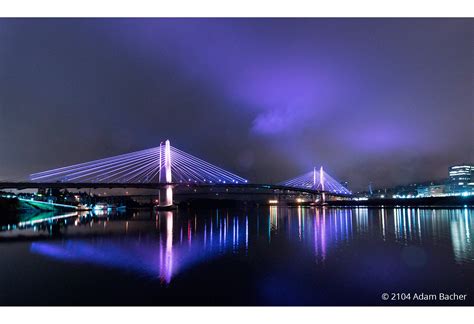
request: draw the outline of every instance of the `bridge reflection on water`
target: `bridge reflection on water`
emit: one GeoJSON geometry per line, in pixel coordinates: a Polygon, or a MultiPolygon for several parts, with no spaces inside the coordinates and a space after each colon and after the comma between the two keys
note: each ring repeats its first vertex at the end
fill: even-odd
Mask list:
{"type": "Polygon", "coordinates": [[[339,250],[353,242],[376,241],[381,244],[388,241],[402,246],[447,245],[451,245],[454,261],[458,263],[474,263],[472,209],[427,209],[411,208],[377,209],[357,208],[347,209],[305,208],[285,208],[272,206],[253,210],[221,209],[193,211],[139,212],[129,215],[106,215],[100,218],[87,214],[79,215],[65,215],[69,221],[59,215],[55,215],[55,221],[62,221],[58,239],[52,239],[38,228],[38,217],[30,229],[0,232],[0,240],[17,236],[33,235],[30,252],[69,262],[89,263],[101,266],[120,269],[159,279],[165,283],[170,283],[173,277],[196,265],[227,254],[237,254],[245,258],[258,256],[259,250],[278,248],[282,243],[310,253],[317,264],[322,264],[339,250]]]}

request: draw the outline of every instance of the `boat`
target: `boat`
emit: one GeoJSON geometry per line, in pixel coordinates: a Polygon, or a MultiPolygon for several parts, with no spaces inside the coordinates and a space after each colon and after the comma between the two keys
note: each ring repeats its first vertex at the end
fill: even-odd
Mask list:
{"type": "Polygon", "coordinates": [[[77,211],[88,211],[92,210],[92,208],[86,204],[80,204],[78,205],[77,206],[77,211]]]}
{"type": "Polygon", "coordinates": [[[94,211],[108,210],[106,209],[108,209],[108,204],[106,203],[98,203],[93,207],[94,211]]]}

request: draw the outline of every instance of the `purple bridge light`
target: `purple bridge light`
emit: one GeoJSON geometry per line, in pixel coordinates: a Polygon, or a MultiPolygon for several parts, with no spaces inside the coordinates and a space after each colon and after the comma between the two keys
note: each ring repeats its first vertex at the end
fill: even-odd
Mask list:
{"type": "MultiPolygon", "coordinates": [[[[157,147],[130,153],[54,169],[29,175],[30,181],[38,183],[66,183],[81,184],[142,184],[155,183],[159,184],[232,185],[247,185],[248,181],[241,177],[178,149],[170,145],[169,140],[165,140],[157,147]]],[[[312,171],[298,177],[280,183],[276,186],[282,186],[321,192],[342,195],[351,195],[350,191],[325,172],[321,168],[318,172],[316,168],[312,171]]],[[[172,185],[160,188],[160,205],[167,206],[172,205],[172,185]]]]}
{"type": "Polygon", "coordinates": [[[218,184],[222,183],[237,184],[247,183],[246,179],[225,170],[171,146],[168,140],[158,147],[74,165],[36,173],[30,175],[30,180],[36,182],[60,182],[83,183],[167,183],[218,184]]]}
{"type": "Polygon", "coordinates": [[[318,190],[324,192],[329,192],[337,194],[349,195],[352,194],[351,191],[346,188],[337,181],[322,169],[324,168],[322,166],[318,172],[316,167],[311,171],[309,172],[289,180],[279,183],[281,185],[292,187],[315,190],[318,190]]]}

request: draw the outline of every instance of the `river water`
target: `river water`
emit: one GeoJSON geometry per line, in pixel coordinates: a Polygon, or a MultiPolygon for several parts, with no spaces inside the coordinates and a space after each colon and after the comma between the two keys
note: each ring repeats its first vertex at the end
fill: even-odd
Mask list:
{"type": "Polygon", "coordinates": [[[74,213],[63,215],[39,214],[30,221],[0,232],[0,305],[474,305],[474,209],[389,208],[313,208],[262,207],[257,208],[219,208],[181,209],[171,212],[143,211],[123,214],[107,213],[100,215],[74,213]],[[458,300],[440,300],[439,294],[451,295],[458,300]],[[436,296],[435,300],[420,300],[420,294],[436,296]]]}

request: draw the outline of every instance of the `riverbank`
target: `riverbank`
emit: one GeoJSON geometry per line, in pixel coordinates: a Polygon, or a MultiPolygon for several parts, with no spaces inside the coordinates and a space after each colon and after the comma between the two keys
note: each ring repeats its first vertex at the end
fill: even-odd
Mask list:
{"type": "Polygon", "coordinates": [[[400,206],[405,207],[434,207],[453,208],[474,207],[474,196],[462,197],[464,196],[452,196],[448,197],[435,197],[413,198],[392,198],[360,200],[359,201],[351,200],[346,200],[328,201],[328,206],[335,206],[339,207],[350,206],[357,206],[378,207],[382,206],[387,207],[396,207],[400,206]]]}

